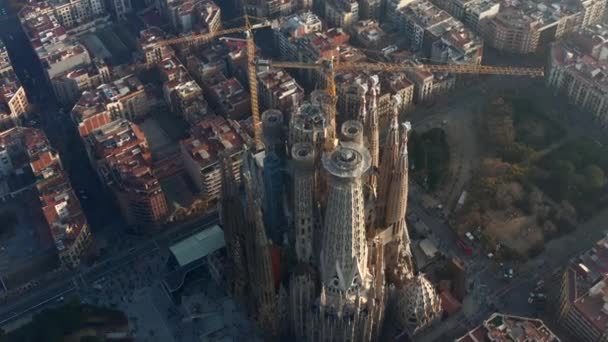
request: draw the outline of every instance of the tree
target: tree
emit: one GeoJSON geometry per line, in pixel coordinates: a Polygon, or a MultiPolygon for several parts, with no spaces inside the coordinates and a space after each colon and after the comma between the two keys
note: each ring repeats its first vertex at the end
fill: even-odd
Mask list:
{"type": "Polygon", "coordinates": [[[591,164],[586,167],[584,171],[585,179],[585,187],[590,190],[594,190],[602,188],[606,182],[605,175],[602,169],[595,165],[591,164]]]}
{"type": "Polygon", "coordinates": [[[575,220],[577,216],[577,214],[576,210],[569,201],[560,201],[560,211],[561,217],[568,219],[575,220]]]}

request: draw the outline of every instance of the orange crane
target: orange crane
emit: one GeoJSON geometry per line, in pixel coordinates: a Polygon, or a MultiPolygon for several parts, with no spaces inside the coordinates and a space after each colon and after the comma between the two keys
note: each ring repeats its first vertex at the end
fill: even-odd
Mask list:
{"type": "Polygon", "coordinates": [[[244,15],[245,25],[240,27],[226,29],[210,33],[200,34],[195,34],[159,41],[158,44],[163,45],[185,44],[196,45],[204,45],[221,36],[234,33],[245,33],[246,37],[247,64],[249,89],[251,97],[251,110],[254,134],[254,148],[256,152],[263,149],[260,114],[258,103],[258,92],[255,56],[256,48],[253,35],[253,30],[273,26],[275,23],[267,19],[244,15]],[[261,23],[252,24],[249,18],[260,19],[261,23]]]}
{"type": "Polygon", "coordinates": [[[388,72],[404,72],[416,70],[425,70],[431,72],[441,72],[457,74],[471,74],[502,75],[521,76],[540,77],[544,76],[544,68],[488,66],[487,65],[465,64],[408,64],[356,62],[325,61],[320,63],[285,62],[257,59],[257,65],[276,68],[297,69],[315,69],[326,73],[326,91],[330,99],[330,102],[327,115],[330,122],[331,128],[334,132],[330,133],[335,136],[335,125],[337,94],[335,80],[335,71],[365,71],[388,72]]]}

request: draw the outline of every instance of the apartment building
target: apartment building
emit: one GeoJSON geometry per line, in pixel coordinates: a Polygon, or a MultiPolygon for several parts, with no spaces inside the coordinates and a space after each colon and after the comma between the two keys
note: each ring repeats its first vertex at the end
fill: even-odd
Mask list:
{"type": "Polygon", "coordinates": [[[0,77],[0,130],[5,129],[19,125],[28,112],[29,104],[25,91],[23,87],[14,73],[13,73],[0,77]]]}
{"type": "MultiPolygon", "coordinates": [[[[76,1],[71,8],[68,3],[58,7],[49,6],[45,7],[40,4],[35,7],[27,6],[19,13],[21,22],[25,32],[38,57],[50,85],[59,103],[65,106],[71,106],[78,98],[82,91],[92,89],[102,83],[110,80],[110,69],[101,61],[94,61],[86,47],[77,40],[69,36],[66,30],[66,26],[60,23],[56,9],[66,10],[71,9],[75,11],[83,2],[76,1]]],[[[55,5],[61,3],[56,0],[55,5]]]]}
{"type": "Polygon", "coordinates": [[[66,29],[70,29],[85,23],[87,23],[101,16],[107,15],[106,8],[104,0],[49,0],[48,4],[52,6],[52,11],[61,23],[66,29]]]}
{"type": "Polygon", "coordinates": [[[371,50],[385,48],[388,44],[386,34],[377,21],[373,20],[361,20],[354,24],[350,31],[353,39],[353,43],[356,43],[366,49],[370,49],[371,50]]]}
{"type": "Polygon", "coordinates": [[[122,214],[129,225],[139,226],[144,229],[151,227],[157,228],[166,220],[169,213],[168,204],[160,184],[151,167],[152,160],[147,140],[143,132],[136,124],[124,119],[118,119],[100,127],[87,136],[85,140],[87,149],[92,151],[91,155],[95,158],[96,169],[102,181],[112,192],[117,201],[122,214]]]}
{"type": "Polygon", "coordinates": [[[483,34],[484,38],[489,45],[498,50],[510,53],[521,54],[527,54],[536,52],[539,46],[541,22],[527,15],[521,10],[513,8],[505,8],[498,13],[496,17],[489,21],[484,28],[483,34]]]}
{"type": "Polygon", "coordinates": [[[190,137],[180,142],[180,148],[186,169],[202,196],[212,203],[216,202],[221,194],[222,178],[219,161],[221,156],[227,156],[234,170],[238,181],[240,168],[242,164],[242,157],[246,148],[245,144],[250,143],[251,139],[238,122],[218,116],[208,116],[190,129],[190,137]]]}
{"type": "Polygon", "coordinates": [[[360,16],[359,14],[360,19],[371,20],[379,20],[382,14],[382,9],[383,1],[379,0],[360,0],[359,3],[360,16]]]}
{"type": "MultiPolygon", "coordinates": [[[[401,107],[398,109],[402,112],[410,108],[413,102],[414,96],[414,84],[408,79],[404,73],[378,73],[362,71],[349,71],[336,73],[336,83],[338,94],[337,110],[342,116],[341,121],[359,119],[361,108],[364,88],[360,84],[368,84],[372,77],[378,77],[380,81],[380,90],[377,97],[376,102],[379,123],[382,125],[387,124],[393,112],[394,108],[392,97],[398,94],[402,99],[401,107]]],[[[366,101],[369,105],[372,100],[368,91],[366,97],[366,101]]]]}
{"type": "Polygon", "coordinates": [[[203,92],[199,85],[195,81],[191,80],[191,81],[176,83],[171,92],[170,101],[173,111],[179,115],[191,125],[194,125],[205,117],[212,114],[208,104],[203,96],[203,92]]]}
{"type": "Polygon", "coordinates": [[[162,4],[161,8],[164,15],[171,23],[173,29],[178,32],[188,32],[192,31],[201,32],[217,32],[221,27],[221,9],[216,3],[211,0],[161,0],[162,4]]]}
{"type": "Polygon", "coordinates": [[[109,67],[102,61],[94,60],[91,64],[78,66],[60,74],[55,75],[51,80],[51,84],[56,97],[59,103],[68,107],[74,104],[80,97],[83,92],[87,90],[92,90],[103,84],[111,81],[111,75],[109,67]]]}
{"type": "Polygon", "coordinates": [[[279,19],[279,24],[273,28],[273,40],[275,49],[278,50],[279,58],[290,60],[297,60],[297,52],[294,46],[294,40],[305,36],[315,32],[322,32],[322,23],[318,16],[311,12],[302,12],[304,13],[295,14],[291,16],[285,17],[279,19]]]}
{"type": "Polygon", "coordinates": [[[139,36],[138,43],[139,52],[143,55],[144,62],[148,65],[154,65],[164,59],[169,57],[175,53],[169,45],[158,44],[158,43],[166,38],[166,33],[158,27],[150,27],[141,31],[139,36]]]}
{"type": "Polygon", "coordinates": [[[355,23],[359,20],[359,3],[355,0],[329,0],[324,2],[324,19],[330,27],[334,27],[346,29],[350,28],[355,23]]]}
{"type": "Polygon", "coordinates": [[[387,23],[393,27],[396,28],[400,27],[400,13],[403,8],[407,6],[416,0],[386,0],[384,17],[387,23]]]}
{"type": "Polygon", "coordinates": [[[456,64],[475,64],[480,65],[483,57],[483,42],[481,38],[465,27],[461,27],[446,32],[433,42],[430,55],[433,62],[456,64]]]}
{"type": "Polygon", "coordinates": [[[590,27],[594,25],[602,23],[602,19],[606,9],[606,0],[581,0],[582,10],[580,22],[580,28],[585,28],[590,27]]]}
{"type": "Polygon", "coordinates": [[[132,0],[106,0],[106,7],[112,14],[115,18],[120,19],[126,19],[126,15],[133,11],[132,0]]]}
{"type": "Polygon", "coordinates": [[[475,33],[480,34],[483,26],[487,21],[495,17],[498,13],[501,7],[500,2],[493,0],[434,0],[433,3],[445,10],[457,19],[461,21],[475,33]]]}
{"type": "Polygon", "coordinates": [[[412,66],[412,69],[404,73],[408,81],[414,84],[413,99],[413,103],[426,103],[435,101],[439,97],[443,96],[447,94],[456,87],[456,77],[451,74],[436,72],[432,73],[425,69],[420,67],[421,64],[417,57],[408,51],[404,51],[395,49],[394,51],[387,53],[385,58],[388,62],[412,66]]]}
{"type": "Polygon", "coordinates": [[[496,0],[433,0],[434,4],[443,9],[462,22],[475,33],[480,34],[482,30],[481,27],[489,20],[497,15],[500,9],[500,3],[496,0]]]}
{"type": "Polygon", "coordinates": [[[217,114],[222,116],[228,119],[237,120],[243,119],[250,114],[250,95],[236,78],[227,78],[217,75],[218,82],[208,87],[209,91],[207,92],[209,100],[217,114]]]}
{"type": "Polygon", "coordinates": [[[470,342],[493,341],[525,341],[548,342],[560,342],[561,340],[540,319],[509,315],[498,313],[494,313],[480,325],[473,329],[463,336],[455,340],[455,342],[470,342]]]}
{"type": "Polygon", "coordinates": [[[80,264],[81,258],[89,253],[93,242],[89,226],[78,199],[63,168],[59,154],[51,147],[47,138],[41,130],[30,128],[17,127],[0,133],[0,174],[4,176],[19,172],[23,173],[26,168],[30,170],[35,180],[35,188],[38,193],[41,209],[47,224],[61,263],[67,267],[76,267],[80,264]]]}
{"type": "Polygon", "coordinates": [[[152,101],[140,80],[134,75],[128,75],[112,82],[103,84],[97,87],[96,91],[104,103],[106,108],[114,118],[124,118],[130,121],[140,119],[147,115],[150,109],[152,101]]]}
{"type": "Polygon", "coordinates": [[[203,117],[209,114],[209,110],[207,102],[203,96],[203,92],[201,88],[191,77],[187,70],[174,55],[160,62],[161,75],[165,81],[163,85],[163,95],[166,103],[168,103],[173,112],[182,117],[183,119],[191,124],[198,122],[203,117]]]}
{"type": "Polygon", "coordinates": [[[0,130],[2,130],[19,125],[26,115],[29,108],[29,103],[24,89],[14,71],[7,51],[4,44],[0,39],[0,130]]]}
{"type": "MultiPolygon", "coordinates": [[[[93,91],[84,91],[70,113],[72,120],[78,131],[81,138],[85,138],[94,131],[107,124],[113,121],[112,114],[106,109],[105,102],[101,94],[93,91]]],[[[89,159],[93,159],[93,156],[89,154],[89,159]]]]}
{"type": "Polygon", "coordinates": [[[0,77],[3,77],[10,74],[14,73],[14,72],[10,58],[8,52],[4,43],[1,39],[0,41],[0,77]]]}
{"type": "Polygon", "coordinates": [[[203,91],[199,85],[193,80],[185,66],[183,66],[177,58],[173,56],[167,58],[160,62],[162,76],[165,81],[163,84],[163,96],[173,112],[181,117],[192,125],[201,120],[204,116],[209,114],[209,109],[207,102],[203,96],[203,91]]]}
{"type": "Polygon", "coordinates": [[[568,101],[589,114],[602,126],[608,127],[608,35],[595,31],[587,30],[573,35],[568,39],[555,43],[551,48],[549,56],[548,67],[545,80],[548,87],[554,90],[555,95],[566,96],[568,101]]]}
{"type": "Polygon", "coordinates": [[[259,68],[257,73],[259,98],[260,104],[263,109],[276,109],[281,110],[284,114],[298,107],[304,101],[304,90],[286,71],[270,68],[259,68]]]}
{"type": "Polygon", "coordinates": [[[595,243],[592,248],[573,259],[563,276],[562,281],[558,314],[560,326],[566,329],[581,342],[601,342],[608,341],[608,278],[605,274],[608,270],[608,238],[605,237],[595,243]]]}
{"type": "Polygon", "coordinates": [[[241,0],[239,1],[240,8],[243,8],[246,14],[259,17],[275,18],[289,15],[299,10],[309,10],[312,6],[312,0],[241,0]]]}
{"type": "Polygon", "coordinates": [[[409,41],[409,48],[413,51],[423,51],[428,52],[437,35],[449,30],[461,24],[457,21],[445,11],[426,0],[421,0],[413,2],[399,11],[399,20],[398,27],[399,31],[403,33],[409,41]]]}

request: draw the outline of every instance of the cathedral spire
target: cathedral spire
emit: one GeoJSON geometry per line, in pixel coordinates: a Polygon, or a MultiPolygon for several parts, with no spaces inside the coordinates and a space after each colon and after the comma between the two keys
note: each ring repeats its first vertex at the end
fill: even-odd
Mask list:
{"type": "Polygon", "coordinates": [[[378,187],[377,206],[376,212],[378,225],[384,226],[385,210],[387,203],[389,190],[391,187],[394,166],[399,156],[399,146],[400,142],[399,137],[398,110],[402,101],[401,95],[395,95],[393,98],[393,105],[394,111],[390,122],[390,126],[383,152],[379,173],[378,187]]]}
{"type": "MultiPolygon", "coordinates": [[[[270,252],[270,244],[266,235],[261,207],[261,201],[255,189],[261,187],[256,185],[253,176],[257,171],[252,169],[256,163],[253,162],[245,163],[243,174],[243,181],[245,186],[248,208],[248,218],[249,224],[247,238],[247,247],[246,251],[249,263],[249,277],[250,287],[252,291],[253,307],[257,323],[264,334],[269,339],[275,338],[278,333],[278,306],[270,252]]],[[[250,154],[245,158],[254,158],[250,154]]]]}
{"type": "Polygon", "coordinates": [[[352,143],[342,143],[334,152],[323,156],[323,165],[331,178],[324,227],[324,236],[321,251],[321,265],[320,269],[322,284],[328,288],[328,294],[354,296],[359,290],[365,286],[369,279],[368,264],[368,254],[365,230],[365,219],[362,180],[362,176],[370,167],[370,154],[363,146],[352,143]]]}
{"type": "Polygon", "coordinates": [[[389,189],[386,207],[385,218],[385,226],[387,227],[396,223],[405,216],[407,207],[408,187],[408,158],[407,141],[411,126],[409,122],[402,123],[402,125],[399,156],[395,165],[390,189],[389,189]]]}
{"type": "Polygon", "coordinates": [[[380,89],[379,77],[375,75],[370,78],[370,86],[371,98],[370,107],[366,124],[366,131],[368,146],[371,156],[371,163],[372,171],[370,177],[370,185],[374,194],[377,192],[377,172],[379,165],[379,129],[378,116],[377,99],[380,89]]]}

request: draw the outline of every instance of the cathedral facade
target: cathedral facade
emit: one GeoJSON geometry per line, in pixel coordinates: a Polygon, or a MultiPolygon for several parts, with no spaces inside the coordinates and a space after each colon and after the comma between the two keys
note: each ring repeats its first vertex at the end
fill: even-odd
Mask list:
{"type": "MultiPolygon", "coordinates": [[[[224,167],[223,190],[220,213],[226,239],[229,264],[229,288],[235,298],[247,307],[265,340],[294,339],[298,341],[382,341],[384,320],[389,316],[400,324],[405,333],[413,335],[433,323],[440,313],[439,297],[424,275],[417,274],[410,249],[410,242],[405,220],[408,194],[408,157],[407,142],[410,124],[398,122],[398,113],[395,109],[384,146],[380,149],[377,107],[378,79],[370,77],[367,83],[361,83],[361,106],[355,120],[344,121],[338,128],[334,118],[327,118],[320,94],[311,94],[311,100],[284,114],[273,109],[262,114],[265,150],[248,152],[239,178],[230,167],[224,167]]],[[[399,107],[400,97],[394,97],[394,109],[399,107]]]]}

